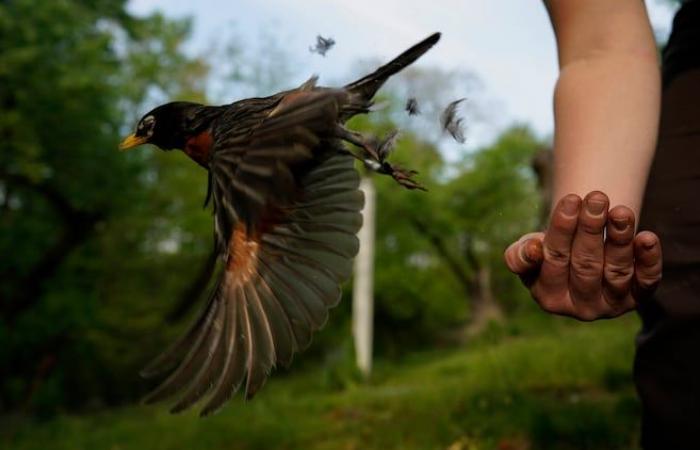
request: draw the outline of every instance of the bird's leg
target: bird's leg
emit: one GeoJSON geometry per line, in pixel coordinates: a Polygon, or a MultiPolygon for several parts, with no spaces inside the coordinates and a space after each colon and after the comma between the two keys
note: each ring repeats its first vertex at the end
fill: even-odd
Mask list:
{"type": "MultiPolygon", "coordinates": [[[[360,133],[349,130],[341,125],[337,125],[336,130],[336,136],[364,150],[366,156],[361,156],[349,150],[346,151],[357,159],[363,162],[366,167],[375,172],[392,176],[396,182],[408,189],[417,189],[426,191],[426,189],[411,178],[419,172],[412,170],[405,170],[388,162],[385,157],[389,154],[389,148],[382,152],[378,151],[388,142],[382,142],[377,146],[374,140],[370,140],[360,133]]],[[[394,138],[391,135],[390,139],[394,138]]]]}
{"type": "Polygon", "coordinates": [[[379,163],[376,162],[358,154],[346,148],[343,148],[343,152],[353,157],[364,164],[367,167],[374,171],[378,171],[379,166],[380,167],[379,163]]]}
{"type": "Polygon", "coordinates": [[[336,136],[354,145],[363,149],[368,154],[370,158],[378,163],[381,163],[378,153],[374,145],[368,141],[366,137],[360,133],[348,129],[339,124],[336,127],[336,136]]]}

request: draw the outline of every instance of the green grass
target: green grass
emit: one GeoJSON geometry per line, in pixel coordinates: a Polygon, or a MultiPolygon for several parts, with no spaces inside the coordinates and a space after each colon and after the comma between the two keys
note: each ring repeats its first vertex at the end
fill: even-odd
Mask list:
{"type": "Polygon", "coordinates": [[[630,379],[636,319],[631,317],[589,325],[556,319],[516,323],[488,332],[479,340],[462,348],[415,354],[399,362],[380,362],[370,383],[341,382],[342,388],[331,388],[333,376],[321,368],[285,377],[273,377],[253,402],[234,401],[216,416],[200,421],[195,412],[174,416],[168,414],[165,407],[134,406],[87,416],[61,416],[41,423],[23,419],[6,419],[1,427],[0,448],[18,450],[230,449],[434,449],[467,450],[625,449],[636,448],[639,408],[630,379]]]}

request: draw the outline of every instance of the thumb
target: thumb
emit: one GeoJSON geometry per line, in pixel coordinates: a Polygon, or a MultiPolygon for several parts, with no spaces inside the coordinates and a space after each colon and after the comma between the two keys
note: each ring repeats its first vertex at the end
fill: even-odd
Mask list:
{"type": "Polygon", "coordinates": [[[544,233],[539,232],[537,233],[529,233],[523,236],[517,241],[511,244],[506,250],[504,254],[504,258],[507,266],[511,272],[521,276],[534,272],[541,266],[543,259],[543,245],[544,233]]]}

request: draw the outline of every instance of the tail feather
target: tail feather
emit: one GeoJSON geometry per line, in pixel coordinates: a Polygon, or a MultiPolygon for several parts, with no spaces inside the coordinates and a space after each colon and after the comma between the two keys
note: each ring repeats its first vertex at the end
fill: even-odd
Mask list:
{"type": "Polygon", "coordinates": [[[380,67],[372,73],[344,87],[353,94],[359,94],[367,103],[371,100],[379,89],[386,81],[388,78],[402,70],[414,62],[431,48],[439,41],[441,34],[438,31],[410,48],[388,63],[380,67]]]}

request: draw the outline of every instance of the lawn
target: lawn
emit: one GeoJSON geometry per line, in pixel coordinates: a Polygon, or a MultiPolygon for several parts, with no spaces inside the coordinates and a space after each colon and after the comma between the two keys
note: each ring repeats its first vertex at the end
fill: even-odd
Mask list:
{"type": "Polygon", "coordinates": [[[329,382],[334,369],[313,369],[288,376],[275,376],[252,402],[234,401],[220,413],[202,421],[194,412],[172,416],[162,407],[132,406],[84,416],[64,415],[42,422],[6,417],[0,429],[0,448],[11,450],[128,450],[225,449],[436,449],[465,450],[628,449],[637,448],[639,407],[630,378],[636,318],[631,316],[613,321],[584,324],[562,319],[539,318],[517,321],[485,333],[479,340],[458,348],[413,354],[400,361],[380,361],[371,381],[363,383],[346,376],[342,382],[329,382]]]}

